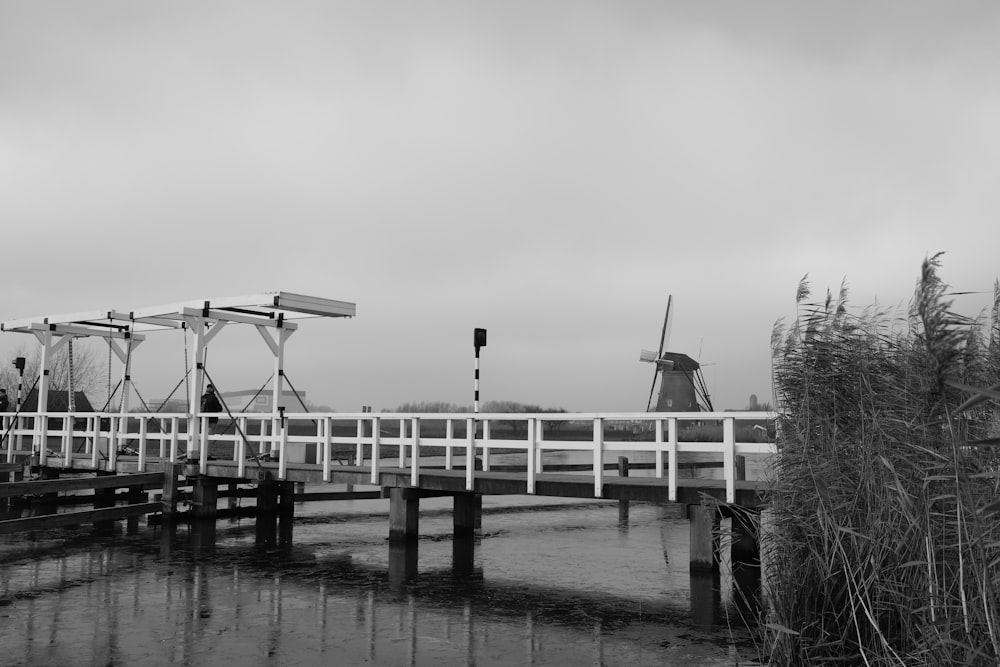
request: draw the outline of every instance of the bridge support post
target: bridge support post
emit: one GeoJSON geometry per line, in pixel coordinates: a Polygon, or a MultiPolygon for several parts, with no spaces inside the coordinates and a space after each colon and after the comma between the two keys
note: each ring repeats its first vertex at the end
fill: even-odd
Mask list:
{"type": "Polygon", "coordinates": [[[419,535],[419,489],[413,488],[389,487],[390,507],[390,526],[389,535],[390,541],[401,541],[416,540],[419,535]]]}
{"type": "Polygon", "coordinates": [[[454,576],[463,579],[467,578],[474,574],[475,552],[475,537],[470,535],[466,536],[455,535],[453,539],[452,550],[452,572],[454,576]]]}
{"type": "Polygon", "coordinates": [[[740,513],[733,513],[731,521],[731,532],[732,536],[731,549],[731,559],[734,570],[741,566],[746,567],[759,567],[760,557],[760,546],[756,535],[757,531],[751,524],[753,518],[740,511],[740,513]]]}
{"type": "MultiPolygon", "coordinates": [[[[47,467],[41,467],[39,470],[40,479],[47,480],[55,480],[60,478],[60,470],[47,467]]],[[[58,492],[52,492],[43,494],[44,501],[52,501],[58,499],[58,492]]]]}
{"type": "Polygon", "coordinates": [[[454,497],[453,520],[454,537],[458,538],[471,536],[482,531],[482,494],[470,493],[456,493],[454,497]]]}
{"type": "MultiPolygon", "coordinates": [[[[628,525],[629,517],[630,504],[628,500],[619,500],[619,524],[624,525],[628,525]]],[[[620,456],[618,459],[618,471],[619,477],[629,477],[629,461],[628,457],[620,456]]]]}
{"type": "Polygon", "coordinates": [[[256,503],[257,511],[255,525],[255,537],[257,544],[272,545],[276,543],[277,537],[277,512],[279,500],[279,483],[271,477],[271,473],[265,472],[258,481],[256,503]]]}
{"type": "MultiPolygon", "coordinates": [[[[146,502],[147,496],[142,487],[128,487],[127,503],[131,505],[146,502]]],[[[139,523],[139,516],[127,517],[126,524],[126,532],[129,536],[138,533],[139,523]]]]}
{"type": "MultiPolygon", "coordinates": [[[[116,489],[112,488],[107,488],[103,489],[94,489],[94,508],[97,509],[109,508],[115,506],[116,496],[116,489]]],[[[114,532],[115,522],[112,520],[93,521],[93,528],[96,533],[103,534],[108,534],[114,532]]]]}
{"type": "Polygon", "coordinates": [[[290,545],[292,542],[293,531],[295,482],[279,482],[278,497],[279,495],[278,510],[278,541],[279,545],[290,545]]]}
{"type": "Polygon", "coordinates": [[[193,512],[196,519],[215,519],[217,511],[218,485],[215,479],[203,476],[199,476],[194,480],[193,495],[193,512]]]}
{"type": "Polygon", "coordinates": [[[719,561],[716,556],[714,535],[719,523],[718,513],[714,507],[703,505],[687,505],[690,531],[690,572],[715,571],[719,569],[719,561]]]}
{"type": "Polygon", "coordinates": [[[402,589],[406,583],[411,582],[418,574],[418,540],[409,541],[390,541],[389,548],[388,571],[388,581],[390,589],[398,591],[402,589]]]}
{"type": "Polygon", "coordinates": [[[170,521],[176,517],[180,475],[183,468],[183,463],[164,463],[164,470],[165,479],[161,497],[163,518],[170,521]]]}

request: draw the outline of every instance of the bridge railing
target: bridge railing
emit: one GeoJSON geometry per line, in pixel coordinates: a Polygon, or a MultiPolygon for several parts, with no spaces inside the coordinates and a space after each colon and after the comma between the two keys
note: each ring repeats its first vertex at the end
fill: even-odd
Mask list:
{"type": "Polygon", "coordinates": [[[55,458],[62,465],[115,470],[120,459],[135,460],[138,472],[144,472],[149,461],[175,461],[195,457],[204,474],[211,459],[234,461],[241,476],[254,459],[267,455],[278,462],[278,479],[286,479],[289,464],[321,465],[324,481],[329,481],[335,464],[368,468],[372,484],[378,484],[381,469],[388,467],[409,469],[412,485],[418,486],[423,460],[432,457],[434,466],[450,470],[459,465],[465,470],[465,488],[473,491],[477,459],[486,473],[496,458],[511,454],[523,461],[527,493],[534,494],[538,476],[546,471],[546,458],[555,452],[586,451],[596,497],[602,497],[606,458],[636,452],[653,456],[653,476],[666,480],[671,500],[676,500],[679,456],[692,453],[709,454],[720,460],[728,502],[734,502],[739,456],[773,454],[776,450],[773,424],[776,414],[769,412],[697,412],[683,413],[285,413],[280,419],[268,414],[239,414],[233,421],[223,414],[147,413],[22,413],[15,421],[9,413],[0,418],[6,436],[1,449],[9,461],[34,454],[42,465],[55,458]],[[196,442],[192,442],[191,419],[199,419],[196,442]]]}

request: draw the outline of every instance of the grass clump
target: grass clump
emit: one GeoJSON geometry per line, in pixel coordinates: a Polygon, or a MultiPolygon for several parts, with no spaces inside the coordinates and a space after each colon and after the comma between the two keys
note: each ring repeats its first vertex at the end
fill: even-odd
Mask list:
{"type": "Polygon", "coordinates": [[[847,290],[813,304],[804,278],[797,295],[799,317],[791,327],[776,326],[773,338],[775,390],[779,414],[777,485],[764,537],[765,641],[769,664],[992,665],[1000,663],[1000,468],[996,454],[1000,364],[1000,285],[994,291],[994,304],[987,323],[953,314],[947,288],[938,276],[939,255],[925,261],[909,313],[899,317],[871,307],[856,316],[847,310],[847,290]]]}

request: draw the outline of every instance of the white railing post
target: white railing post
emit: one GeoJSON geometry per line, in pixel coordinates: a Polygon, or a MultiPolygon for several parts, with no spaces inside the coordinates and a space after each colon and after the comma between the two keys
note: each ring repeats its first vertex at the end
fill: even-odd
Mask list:
{"type": "Polygon", "coordinates": [[[406,468],[406,419],[399,419],[399,468],[406,468]]]}
{"type": "Polygon", "coordinates": [[[268,430],[269,418],[263,418],[259,420],[259,439],[257,451],[258,458],[263,456],[271,451],[271,449],[268,444],[268,430]]]}
{"type": "Polygon", "coordinates": [[[199,471],[201,475],[207,475],[208,455],[209,432],[210,426],[208,417],[200,417],[200,425],[201,429],[199,435],[200,439],[199,448],[199,471]]]}
{"type": "Polygon", "coordinates": [[[411,465],[411,487],[419,487],[419,463],[420,455],[419,450],[420,428],[420,421],[417,416],[412,419],[412,442],[411,465]]]}
{"type": "Polygon", "coordinates": [[[596,417],[593,423],[593,467],[595,490],[595,497],[599,498],[603,497],[603,481],[604,467],[603,463],[604,451],[603,418],[596,417]]]}
{"type": "Polygon", "coordinates": [[[372,417],[372,437],[371,460],[371,481],[372,485],[378,485],[379,481],[380,433],[380,417],[372,417]]]}
{"type": "Polygon", "coordinates": [[[36,425],[39,436],[39,464],[44,467],[47,462],[48,419],[48,412],[38,412],[38,422],[36,425]]]}
{"type": "Polygon", "coordinates": [[[322,466],[323,450],[324,426],[324,418],[314,420],[314,424],[316,429],[315,434],[315,444],[316,442],[315,453],[313,459],[313,464],[322,466]]]}
{"type": "Polygon", "coordinates": [[[115,471],[117,463],[118,437],[119,417],[112,415],[109,420],[109,446],[107,466],[107,471],[115,471]]]}
{"type": "MultiPolygon", "coordinates": [[[[490,449],[489,445],[490,437],[490,422],[486,420],[482,422],[483,426],[483,471],[487,473],[490,469],[490,449]]],[[[473,430],[473,435],[475,435],[475,423],[474,421],[473,430]]]]}
{"type": "Polygon", "coordinates": [[[146,471],[147,448],[147,436],[148,432],[147,421],[145,417],[140,418],[139,445],[139,451],[137,472],[141,473],[146,471]]]}
{"type": "Polygon", "coordinates": [[[169,453],[169,459],[170,463],[176,463],[177,459],[178,439],[179,419],[176,417],[170,417],[170,432],[171,430],[169,453]]]}
{"type": "Polygon", "coordinates": [[[63,425],[62,450],[64,465],[69,466],[69,460],[70,444],[72,436],[72,415],[69,412],[63,420],[63,425]]]}
{"type": "Polygon", "coordinates": [[[96,435],[97,437],[96,426],[93,415],[86,417],[86,427],[84,439],[84,455],[91,455],[93,447],[96,445],[96,435]]]}
{"type": "Polygon", "coordinates": [[[92,418],[94,421],[93,427],[94,431],[94,439],[91,453],[91,465],[94,470],[98,469],[98,459],[100,452],[100,432],[101,416],[96,416],[92,418]]]}
{"type": "Polygon", "coordinates": [[[529,418],[527,424],[528,428],[527,449],[527,455],[526,459],[527,469],[526,490],[527,494],[535,494],[536,468],[537,461],[535,449],[537,444],[535,437],[535,420],[529,418]]]}
{"type": "Polygon", "coordinates": [[[279,456],[278,480],[286,480],[288,458],[287,454],[288,448],[287,449],[288,438],[289,422],[288,418],[283,416],[280,420],[280,429],[281,429],[278,454],[279,456]]]}
{"type": "Polygon", "coordinates": [[[323,428],[323,438],[321,456],[323,482],[329,482],[331,478],[332,439],[332,418],[327,417],[322,420],[323,428]]]}
{"type": "Polygon", "coordinates": [[[677,419],[672,418],[668,420],[667,453],[668,451],[668,499],[674,503],[677,499],[677,486],[678,454],[677,449],[678,443],[678,439],[677,419]]]}
{"type": "Polygon", "coordinates": [[[543,454],[544,430],[544,422],[541,420],[536,420],[536,424],[535,435],[537,444],[536,449],[536,455],[537,459],[536,466],[536,474],[544,473],[543,454]]]}
{"type": "Polygon", "coordinates": [[[364,454],[363,443],[365,435],[364,430],[365,420],[359,417],[357,421],[355,455],[354,459],[356,467],[363,465],[363,460],[364,454]]]}
{"type": "Polygon", "coordinates": [[[248,431],[248,417],[242,416],[237,419],[237,424],[240,430],[234,448],[234,455],[236,459],[237,467],[237,475],[241,478],[245,477],[247,453],[246,450],[247,443],[246,438],[248,431]]]}
{"type": "Polygon", "coordinates": [[[664,441],[663,424],[663,419],[656,419],[654,423],[654,437],[656,445],[655,458],[655,477],[659,479],[663,479],[664,457],[664,452],[663,445],[664,441]]]}
{"type": "Polygon", "coordinates": [[[475,420],[471,418],[467,418],[466,423],[467,438],[466,447],[466,491],[474,491],[475,450],[475,420]]]}
{"type": "Polygon", "coordinates": [[[67,431],[64,441],[63,462],[64,466],[69,467],[71,462],[72,450],[74,419],[72,414],[68,414],[65,423],[67,431]]]}
{"type": "Polygon", "coordinates": [[[167,421],[166,417],[157,419],[159,437],[157,439],[158,445],[157,452],[157,457],[162,460],[166,458],[166,449],[167,447],[164,435],[167,421]]]}
{"type": "Polygon", "coordinates": [[[723,463],[724,475],[726,483],[726,503],[735,503],[735,418],[724,418],[723,423],[723,443],[724,447],[723,454],[723,463]]]}
{"type": "Polygon", "coordinates": [[[445,440],[446,438],[445,457],[445,470],[453,470],[453,452],[451,442],[454,438],[453,423],[451,419],[447,419],[446,423],[445,440]]]}
{"type": "Polygon", "coordinates": [[[354,461],[357,466],[362,465],[363,455],[364,426],[365,422],[362,418],[358,418],[356,425],[356,441],[354,461]]]}

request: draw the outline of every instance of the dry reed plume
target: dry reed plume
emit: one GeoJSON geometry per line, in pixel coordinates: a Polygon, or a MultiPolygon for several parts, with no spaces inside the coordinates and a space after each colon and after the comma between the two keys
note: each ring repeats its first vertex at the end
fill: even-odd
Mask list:
{"type": "Polygon", "coordinates": [[[820,664],[911,665],[996,665],[1000,659],[1000,467],[997,411],[1000,374],[1000,284],[996,288],[988,324],[953,314],[946,285],[938,278],[939,255],[925,261],[910,311],[904,318],[871,307],[854,316],[848,311],[846,286],[822,303],[809,303],[809,290],[804,278],[797,293],[799,319],[787,329],[777,325],[773,337],[775,391],[779,413],[778,491],[774,496],[764,548],[764,585],[767,597],[765,659],[775,665],[820,664]]]}

